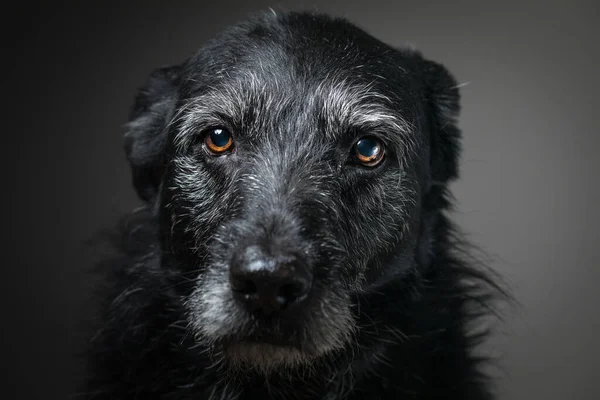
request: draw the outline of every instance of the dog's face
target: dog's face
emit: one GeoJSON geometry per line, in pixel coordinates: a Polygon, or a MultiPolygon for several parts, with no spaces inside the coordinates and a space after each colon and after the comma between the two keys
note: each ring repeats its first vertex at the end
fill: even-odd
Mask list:
{"type": "Polygon", "coordinates": [[[423,198],[434,182],[445,182],[455,174],[454,170],[436,170],[435,158],[455,158],[456,154],[436,153],[436,136],[444,130],[453,134],[453,116],[457,110],[454,80],[438,65],[424,60],[417,52],[394,50],[343,21],[300,15],[262,17],[220,35],[184,64],[156,71],[138,97],[126,139],[137,191],[154,209],[160,222],[165,267],[196,283],[192,291],[183,294],[188,321],[200,341],[211,346],[233,364],[251,363],[262,368],[308,362],[350,344],[357,330],[358,311],[353,297],[413,268],[429,252],[427,233],[423,223],[423,198]]]}

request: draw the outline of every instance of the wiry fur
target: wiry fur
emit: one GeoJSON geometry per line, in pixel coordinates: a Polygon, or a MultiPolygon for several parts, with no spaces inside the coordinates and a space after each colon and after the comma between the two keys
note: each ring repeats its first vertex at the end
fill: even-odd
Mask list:
{"type": "Polygon", "coordinates": [[[134,186],[146,205],[128,217],[118,236],[121,256],[101,264],[101,271],[107,278],[99,329],[92,339],[89,354],[89,377],[81,394],[87,398],[236,399],[259,398],[302,399],[491,399],[491,385],[482,369],[484,360],[472,352],[487,335],[482,320],[493,308],[493,297],[500,291],[491,274],[476,264],[445,214],[450,206],[448,183],[457,177],[460,132],[455,121],[459,111],[458,84],[444,68],[411,49],[393,49],[345,21],[318,15],[294,13],[258,16],[219,35],[185,63],[156,70],[138,96],[126,134],[126,152],[132,168],[134,186]],[[280,316],[267,324],[245,311],[232,296],[227,277],[230,258],[238,248],[258,242],[276,251],[292,251],[305,257],[315,278],[307,304],[289,317],[280,316]],[[354,140],[365,134],[376,135],[386,143],[386,160],[378,167],[370,170],[347,161],[354,140]],[[198,144],[201,131],[216,125],[225,126],[235,134],[236,153],[220,157],[209,157],[198,144]]]}

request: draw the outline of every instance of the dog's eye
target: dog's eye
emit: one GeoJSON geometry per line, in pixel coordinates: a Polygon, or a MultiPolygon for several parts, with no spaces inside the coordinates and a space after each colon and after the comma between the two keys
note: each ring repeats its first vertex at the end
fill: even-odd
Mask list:
{"type": "Polygon", "coordinates": [[[354,157],[356,161],[363,165],[371,167],[378,165],[384,159],[385,149],[383,143],[374,137],[366,136],[359,139],[354,146],[353,151],[354,157]]]}
{"type": "Polygon", "coordinates": [[[206,132],[204,140],[205,145],[208,150],[214,154],[221,154],[227,151],[232,149],[233,145],[233,138],[230,132],[225,129],[221,128],[213,128],[206,132]]]}

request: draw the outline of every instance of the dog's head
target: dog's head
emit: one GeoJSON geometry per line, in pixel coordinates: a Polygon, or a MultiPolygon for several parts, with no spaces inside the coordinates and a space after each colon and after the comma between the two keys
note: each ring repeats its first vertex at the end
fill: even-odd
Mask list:
{"type": "Polygon", "coordinates": [[[196,281],[193,291],[184,294],[189,322],[200,340],[217,349],[231,362],[250,362],[264,367],[307,362],[351,343],[358,311],[354,308],[353,295],[369,290],[426,263],[431,252],[429,194],[456,176],[459,132],[454,120],[458,110],[458,94],[455,81],[442,66],[426,60],[415,50],[396,50],[343,20],[305,14],[260,16],[219,35],[183,64],[156,70],[138,96],[126,136],[126,149],[137,193],[154,211],[159,222],[164,267],[196,281]]]}

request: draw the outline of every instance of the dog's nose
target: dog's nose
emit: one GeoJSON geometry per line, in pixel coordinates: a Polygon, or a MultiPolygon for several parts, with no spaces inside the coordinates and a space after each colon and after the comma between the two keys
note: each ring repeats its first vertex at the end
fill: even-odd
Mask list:
{"type": "Polygon", "coordinates": [[[242,301],[250,310],[260,312],[264,314],[271,314],[282,310],[289,306],[298,304],[306,299],[312,283],[312,275],[308,269],[306,264],[298,255],[288,254],[281,254],[277,256],[268,256],[257,246],[249,246],[238,257],[234,257],[230,266],[230,284],[235,297],[242,301]]]}

